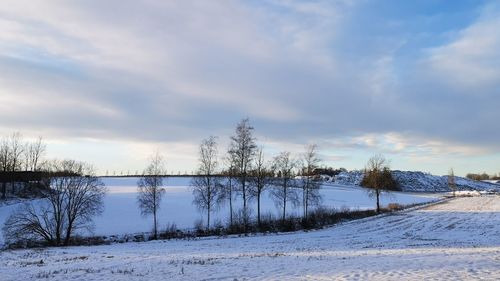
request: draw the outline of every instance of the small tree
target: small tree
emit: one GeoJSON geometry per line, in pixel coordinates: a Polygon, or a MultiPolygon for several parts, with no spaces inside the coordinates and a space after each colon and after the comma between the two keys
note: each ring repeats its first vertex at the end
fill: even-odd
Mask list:
{"type": "Polygon", "coordinates": [[[162,198],[165,193],[165,189],[163,187],[163,177],[166,172],[164,160],[160,153],[158,152],[152,155],[150,161],[138,183],[138,192],[137,201],[142,215],[144,216],[153,215],[153,239],[158,239],[157,226],[157,213],[160,208],[162,198]]]}
{"type": "Polygon", "coordinates": [[[273,159],[273,169],[278,176],[275,180],[275,186],[270,193],[274,200],[276,205],[282,208],[282,221],[285,222],[286,218],[286,213],[287,203],[291,203],[295,206],[299,204],[299,200],[297,194],[293,188],[295,184],[294,181],[294,171],[297,165],[296,160],[292,158],[290,152],[282,152],[273,159]]]}
{"type": "Polygon", "coordinates": [[[74,161],[63,161],[58,169],[60,171],[66,171],[80,176],[64,177],[55,177],[51,183],[58,190],[62,190],[65,195],[66,199],[64,210],[65,212],[64,216],[66,220],[66,228],[64,241],[64,245],[68,245],[70,241],[72,233],[76,230],[82,228],[90,229],[89,224],[94,216],[103,212],[103,198],[106,191],[102,182],[96,175],[92,167],[86,164],[74,161]]]}
{"type": "Polygon", "coordinates": [[[449,189],[453,192],[453,196],[455,197],[456,195],[456,191],[457,189],[455,177],[453,168],[452,167],[449,171],[448,177],[447,180],[449,189]]]}
{"type": "Polygon", "coordinates": [[[250,192],[250,196],[256,199],[257,203],[257,218],[258,226],[261,227],[261,196],[264,190],[270,182],[272,176],[272,172],[270,168],[266,165],[264,157],[262,146],[258,151],[253,165],[254,169],[250,173],[249,182],[250,192]]]}
{"type": "Polygon", "coordinates": [[[301,169],[302,173],[302,177],[299,183],[302,190],[302,196],[303,216],[307,221],[308,215],[308,211],[310,206],[318,205],[321,201],[321,195],[319,192],[321,186],[321,182],[314,178],[314,171],[319,165],[321,161],[317,154],[317,146],[313,144],[306,147],[306,151],[302,156],[302,165],[301,169]]]}
{"type": "Polygon", "coordinates": [[[6,240],[13,241],[21,239],[28,240],[37,240],[41,239],[53,245],[68,245],[74,233],[79,229],[91,230],[93,226],[91,218],[103,212],[103,200],[106,190],[99,178],[95,176],[93,168],[87,164],[71,160],[51,162],[51,171],[52,177],[48,180],[49,184],[47,197],[35,206],[32,202],[24,204],[8,218],[3,228],[4,235],[6,240]]]}
{"type": "Polygon", "coordinates": [[[193,203],[201,210],[207,212],[207,232],[210,228],[210,213],[217,208],[220,200],[221,192],[221,186],[219,182],[219,178],[216,174],[218,164],[217,157],[217,148],[216,137],[212,136],[203,140],[199,149],[199,162],[197,174],[192,180],[193,192],[194,198],[193,203]]]}
{"type": "Polygon", "coordinates": [[[360,185],[367,188],[370,190],[370,196],[376,197],[377,212],[380,212],[380,195],[383,190],[399,190],[397,182],[393,178],[391,172],[389,168],[389,163],[383,155],[378,154],[370,158],[365,168],[364,176],[360,185]]]}
{"type": "Polygon", "coordinates": [[[248,173],[251,169],[252,161],[255,155],[256,148],[255,139],[253,136],[253,132],[254,128],[250,125],[250,120],[247,118],[240,121],[237,125],[235,135],[231,137],[231,140],[229,152],[239,181],[243,204],[243,216],[245,230],[248,223],[248,209],[249,191],[247,187],[247,181],[248,173]]]}

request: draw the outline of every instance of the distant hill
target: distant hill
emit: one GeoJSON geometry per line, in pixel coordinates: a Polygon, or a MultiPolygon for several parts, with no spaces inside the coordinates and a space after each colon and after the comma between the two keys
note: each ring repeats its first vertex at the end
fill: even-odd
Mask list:
{"type": "MultiPolygon", "coordinates": [[[[450,191],[447,182],[447,176],[438,176],[427,173],[411,171],[402,171],[396,170],[391,172],[395,179],[399,184],[402,190],[402,191],[415,192],[445,192],[450,191]]],[[[500,185],[482,181],[476,181],[461,177],[457,177],[455,179],[458,190],[498,191],[500,191],[500,185]]],[[[329,180],[337,184],[359,186],[363,176],[363,172],[359,171],[351,171],[349,172],[343,172],[329,180]]]]}

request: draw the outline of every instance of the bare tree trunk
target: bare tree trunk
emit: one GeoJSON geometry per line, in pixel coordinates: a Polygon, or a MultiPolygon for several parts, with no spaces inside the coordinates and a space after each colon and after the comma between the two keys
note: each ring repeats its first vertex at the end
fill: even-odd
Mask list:
{"type": "Polygon", "coordinates": [[[286,217],[286,210],[287,194],[287,187],[285,182],[283,189],[284,188],[283,205],[283,209],[282,220],[284,224],[286,217]]]}
{"type": "Polygon", "coordinates": [[[153,237],[156,241],[157,239],[157,220],[156,209],[155,207],[154,214],[154,237],[153,237]]]}
{"type": "Polygon", "coordinates": [[[232,195],[232,184],[230,181],[229,197],[230,213],[230,226],[233,226],[233,212],[232,195]]]}
{"type": "Polygon", "coordinates": [[[377,213],[381,212],[380,211],[380,190],[378,189],[376,189],[376,197],[377,209],[377,213]]]}
{"type": "Polygon", "coordinates": [[[260,210],[261,206],[260,208],[260,203],[261,191],[258,191],[257,200],[257,215],[258,225],[260,228],[261,224],[261,217],[260,210]]]}
{"type": "Polygon", "coordinates": [[[69,223],[64,241],[64,246],[68,246],[70,241],[72,229],[73,227],[73,223],[71,223],[73,222],[69,223]]]}
{"type": "Polygon", "coordinates": [[[210,228],[210,207],[208,207],[207,214],[207,232],[209,232],[210,228]]]}
{"type": "Polygon", "coordinates": [[[211,187],[210,177],[208,177],[208,184],[207,188],[208,192],[207,193],[208,197],[207,212],[207,232],[209,232],[210,228],[210,221],[211,203],[212,201],[211,194],[212,196],[211,187]]]}
{"type": "Polygon", "coordinates": [[[242,180],[242,185],[243,209],[243,213],[244,219],[243,217],[244,225],[244,231],[246,234],[247,230],[248,218],[247,208],[247,204],[246,187],[246,176],[244,173],[242,180]]]}
{"type": "Polygon", "coordinates": [[[309,187],[307,186],[305,191],[304,194],[304,219],[307,220],[308,214],[308,205],[309,187]]]}

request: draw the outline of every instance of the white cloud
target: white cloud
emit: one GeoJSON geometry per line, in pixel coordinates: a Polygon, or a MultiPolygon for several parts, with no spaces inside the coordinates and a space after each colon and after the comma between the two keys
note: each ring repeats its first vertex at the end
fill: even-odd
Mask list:
{"type": "MultiPolygon", "coordinates": [[[[499,79],[500,21],[492,8],[474,23],[460,32],[452,42],[428,51],[423,77],[414,74],[417,62],[417,50],[407,50],[411,35],[393,34],[385,30],[378,34],[359,20],[358,9],[368,1],[265,1],[261,2],[229,1],[45,1],[11,0],[0,6],[0,127],[4,130],[20,130],[30,135],[44,134],[46,138],[82,138],[143,143],[149,149],[151,143],[183,143],[191,147],[209,134],[225,135],[240,118],[250,116],[259,134],[267,135],[272,149],[279,150],[286,146],[293,151],[301,151],[305,142],[318,141],[334,147],[385,151],[389,153],[424,154],[483,153],[475,147],[497,143],[498,133],[483,134],[491,129],[498,102],[479,100],[462,105],[456,89],[496,97],[499,79]],[[466,116],[461,112],[469,112],[471,106],[478,114],[466,116]],[[442,129],[449,124],[456,124],[448,129],[442,129]]],[[[403,26],[406,19],[387,19],[390,31],[403,26]]],[[[187,153],[190,149],[178,148],[187,153]]]]}
{"type": "Polygon", "coordinates": [[[482,16],[478,21],[459,32],[457,38],[448,44],[438,47],[429,50],[430,56],[428,62],[435,73],[446,80],[449,84],[457,87],[482,88],[494,85],[498,85],[500,74],[500,32],[500,12],[491,9],[489,5],[483,12],[482,16]]]}

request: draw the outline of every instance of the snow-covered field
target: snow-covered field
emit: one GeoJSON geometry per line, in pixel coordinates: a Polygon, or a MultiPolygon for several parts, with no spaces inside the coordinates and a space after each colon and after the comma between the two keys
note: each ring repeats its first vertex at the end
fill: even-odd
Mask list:
{"type": "Polygon", "coordinates": [[[358,220],[318,231],[289,234],[234,238],[210,238],[190,241],[180,240],[117,244],[102,246],[57,248],[0,252],[0,276],[3,281],[48,279],[53,280],[297,280],[500,280],[500,197],[495,196],[457,198],[447,202],[420,209],[358,220]]]}
{"type": "MultiPolygon", "coordinates": [[[[121,177],[123,178],[102,178],[108,189],[104,202],[105,209],[103,214],[95,218],[95,227],[93,235],[116,235],[131,234],[151,231],[152,225],[151,217],[142,218],[136,202],[137,178],[121,177]]],[[[196,221],[205,218],[192,203],[193,199],[190,186],[191,177],[173,177],[166,180],[166,193],[163,199],[158,217],[160,230],[166,228],[167,224],[175,223],[179,229],[192,229],[196,221]]],[[[322,188],[323,202],[324,206],[339,208],[364,209],[373,209],[375,205],[374,199],[369,197],[365,189],[359,187],[325,184],[322,188]]],[[[443,194],[418,194],[394,192],[382,195],[382,204],[394,203],[405,204],[428,202],[439,198],[443,194]]],[[[269,197],[269,193],[265,192],[262,198],[262,213],[272,213],[276,215],[280,212],[269,197]]],[[[213,222],[219,221],[225,224],[229,216],[229,206],[222,206],[213,216],[213,222]]],[[[14,204],[6,206],[0,206],[0,227],[8,216],[18,205],[14,204]]],[[[303,211],[299,208],[289,208],[289,215],[300,215],[303,211]]],[[[237,200],[235,210],[241,207],[242,203],[237,200]]],[[[252,202],[253,213],[255,214],[256,203],[252,202]]],[[[0,234],[0,246],[3,242],[3,238],[0,234]]],[[[86,236],[91,233],[82,233],[86,236]]]]}

